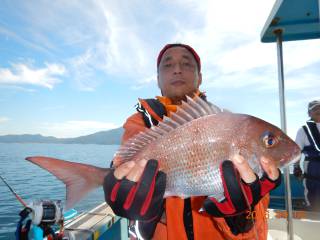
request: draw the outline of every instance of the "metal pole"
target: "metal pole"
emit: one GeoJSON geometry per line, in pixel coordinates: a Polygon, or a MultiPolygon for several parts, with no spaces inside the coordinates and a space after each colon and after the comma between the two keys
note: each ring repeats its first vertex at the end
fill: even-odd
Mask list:
{"type": "MultiPolygon", "coordinates": [[[[283,61],[282,38],[282,29],[278,29],[274,31],[274,33],[277,37],[277,51],[278,69],[279,91],[280,110],[281,122],[281,127],[282,131],[286,133],[287,129],[286,128],[286,118],[285,103],[284,84],[283,61]]],[[[293,220],[292,205],[291,195],[290,180],[290,175],[289,168],[288,166],[284,168],[285,195],[285,199],[287,215],[287,236],[289,240],[293,240],[293,225],[292,218],[293,220]]]]}

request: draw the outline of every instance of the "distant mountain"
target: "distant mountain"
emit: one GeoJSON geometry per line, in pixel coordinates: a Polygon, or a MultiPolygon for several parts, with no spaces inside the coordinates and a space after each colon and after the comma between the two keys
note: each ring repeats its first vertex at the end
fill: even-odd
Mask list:
{"type": "Polygon", "coordinates": [[[58,138],[49,136],[43,136],[39,134],[35,134],[9,135],[0,136],[0,142],[5,143],[52,143],[75,144],[96,144],[115,145],[119,145],[121,141],[121,137],[124,131],[122,127],[110,130],[97,132],[89,135],[72,138],[58,138]]]}

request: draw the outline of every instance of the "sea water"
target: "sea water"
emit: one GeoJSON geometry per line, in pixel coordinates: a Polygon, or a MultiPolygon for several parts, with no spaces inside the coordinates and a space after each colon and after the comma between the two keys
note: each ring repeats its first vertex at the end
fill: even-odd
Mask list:
{"type": "MultiPolygon", "coordinates": [[[[0,174],[21,197],[24,201],[28,203],[34,200],[46,199],[55,200],[65,200],[65,187],[63,183],[58,180],[48,172],[33,164],[24,159],[29,156],[47,156],[75,162],[79,162],[89,164],[100,167],[109,167],[113,155],[119,146],[113,145],[75,144],[42,144],[20,143],[0,143],[0,174]]],[[[0,239],[16,239],[14,234],[19,217],[19,212],[24,208],[22,206],[4,183],[0,180],[0,239]]],[[[103,190],[100,188],[90,193],[85,198],[73,207],[79,212],[89,210],[98,204],[104,201],[103,190]]]]}

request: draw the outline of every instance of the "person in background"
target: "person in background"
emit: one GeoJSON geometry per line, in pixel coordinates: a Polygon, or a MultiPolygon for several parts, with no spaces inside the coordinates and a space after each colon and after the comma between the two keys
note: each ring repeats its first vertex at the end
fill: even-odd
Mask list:
{"type": "Polygon", "coordinates": [[[315,210],[320,211],[320,100],[313,100],[308,105],[308,114],[310,119],[306,121],[306,124],[299,129],[296,136],[296,142],[299,146],[304,156],[303,167],[303,172],[300,166],[300,162],[297,162],[294,166],[294,175],[299,178],[304,177],[303,183],[305,188],[305,199],[307,206],[310,210],[315,210]]]}
{"type": "MultiPolygon", "coordinates": [[[[146,239],[176,240],[177,239],[187,240],[213,239],[217,240],[228,239],[267,239],[267,220],[266,213],[269,201],[269,192],[280,184],[281,175],[279,169],[266,158],[262,164],[266,174],[260,179],[256,176],[246,160],[238,154],[232,161],[227,160],[222,163],[221,168],[222,176],[226,198],[221,203],[209,196],[201,196],[185,198],[175,197],[163,198],[166,184],[166,174],[158,169],[158,159],[136,162],[130,161],[120,165],[114,160],[114,172],[106,176],[104,183],[105,200],[117,215],[127,218],[134,223],[130,229],[133,238],[146,239]]],[[[194,49],[187,44],[167,44],[159,53],[157,60],[158,85],[162,95],[152,99],[140,99],[137,108],[137,112],[128,118],[124,125],[125,130],[122,140],[122,144],[135,135],[159,123],[164,116],[170,116],[182,102],[186,100],[186,96],[194,97],[195,95],[207,101],[204,93],[198,89],[202,82],[201,65],[200,58],[194,49]]]]}

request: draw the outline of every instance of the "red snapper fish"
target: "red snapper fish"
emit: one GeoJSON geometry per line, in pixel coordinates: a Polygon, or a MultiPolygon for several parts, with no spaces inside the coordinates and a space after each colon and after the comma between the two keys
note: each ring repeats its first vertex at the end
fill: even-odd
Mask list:
{"type": "MultiPolygon", "coordinates": [[[[193,196],[212,196],[223,200],[224,192],[219,167],[222,160],[231,159],[236,154],[242,155],[256,174],[261,178],[263,171],[259,160],[263,156],[275,162],[278,167],[282,167],[296,161],[300,158],[300,150],[297,144],[277,127],[261,119],[248,115],[225,112],[197,97],[192,98],[187,97],[187,102],[183,102],[176,112],[171,114],[170,118],[165,116],[163,120],[158,125],[139,133],[127,141],[116,153],[113,160],[115,167],[127,161],[137,161],[155,159],[159,160],[159,169],[166,173],[167,179],[165,197],[172,196],[188,197],[193,196]]],[[[111,168],[101,168],[86,164],[77,163],[46,157],[37,156],[25,158],[50,172],[66,184],[66,209],[70,208],[90,191],[103,184],[105,176],[111,172],[111,168]]]]}

